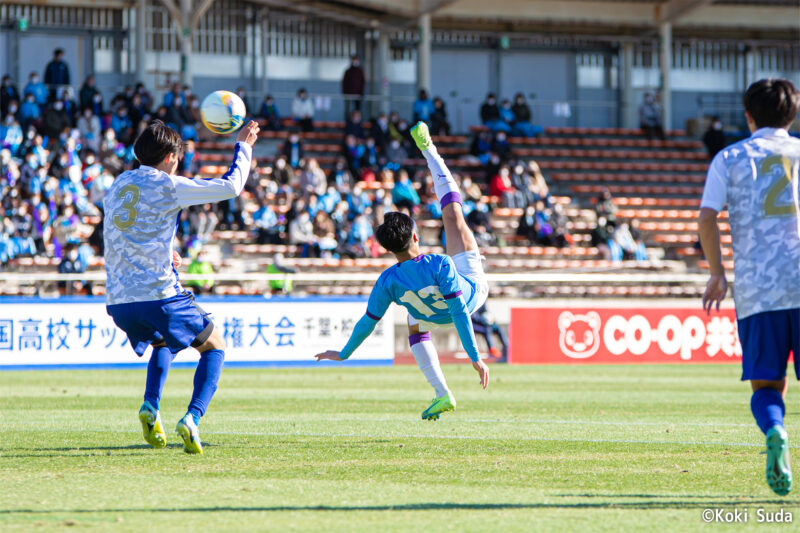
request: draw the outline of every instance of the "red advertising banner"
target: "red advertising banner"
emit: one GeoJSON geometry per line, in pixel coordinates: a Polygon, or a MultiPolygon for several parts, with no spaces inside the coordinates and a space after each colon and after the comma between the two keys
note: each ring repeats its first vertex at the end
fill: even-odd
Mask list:
{"type": "Polygon", "coordinates": [[[726,309],[707,315],[700,309],[681,308],[599,307],[568,308],[564,307],[541,307],[537,308],[512,308],[510,326],[510,347],[509,362],[515,364],[601,364],[660,363],[737,363],[742,360],[734,309],[726,309]]]}

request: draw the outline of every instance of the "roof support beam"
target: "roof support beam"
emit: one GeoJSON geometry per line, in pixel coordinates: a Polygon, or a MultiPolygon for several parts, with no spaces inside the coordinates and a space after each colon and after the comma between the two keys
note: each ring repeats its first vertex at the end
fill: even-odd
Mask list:
{"type": "Polygon", "coordinates": [[[655,7],[655,18],[658,23],[672,23],[696,10],[701,7],[711,4],[713,0],[670,0],[663,4],[657,4],[655,7]]]}

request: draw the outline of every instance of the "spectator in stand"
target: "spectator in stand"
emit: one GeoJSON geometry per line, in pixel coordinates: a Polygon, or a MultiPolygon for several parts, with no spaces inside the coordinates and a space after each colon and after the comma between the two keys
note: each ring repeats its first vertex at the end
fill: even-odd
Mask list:
{"type": "Polygon", "coordinates": [[[24,138],[21,126],[12,113],[9,113],[0,125],[0,148],[4,148],[10,150],[10,153],[17,154],[24,138]]]}
{"type": "Polygon", "coordinates": [[[444,101],[439,97],[435,97],[433,101],[434,109],[430,119],[431,125],[430,130],[433,135],[450,135],[451,127],[447,117],[447,113],[444,101]]]}
{"type": "Polygon", "coordinates": [[[536,210],[534,204],[529,204],[524,210],[518,221],[516,235],[525,239],[532,245],[537,244],[539,235],[539,223],[536,214],[536,210]]]}
{"type": "Polygon", "coordinates": [[[375,139],[375,142],[381,152],[385,152],[388,146],[390,135],[388,116],[384,113],[380,113],[377,118],[372,121],[370,129],[370,136],[375,139]]]}
{"type": "Polygon", "coordinates": [[[295,245],[301,245],[302,249],[302,257],[314,257],[318,256],[318,250],[316,240],[313,231],[313,227],[310,215],[308,211],[304,209],[290,222],[288,227],[289,243],[295,245]]]}
{"type": "Polygon", "coordinates": [[[24,95],[33,94],[35,102],[40,108],[43,111],[49,99],[49,91],[46,85],[41,80],[37,72],[31,72],[29,78],[29,82],[24,89],[24,95]]]}
{"type": "Polygon", "coordinates": [[[613,240],[622,252],[622,257],[619,259],[633,259],[637,261],[647,261],[648,255],[644,243],[635,239],[632,234],[629,226],[627,222],[624,222],[614,229],[613,240]]]}
{"type": "Polygon", "coordinates": [[[605,260],[620,261],[622,258],[622,250],[614,239],[614,225],[608,224],[607,219],[603,216],[599,216],[595,227],[591,233],[591,245],[597,248],[605,260]]]}
{"type": "Polygon", "coordinates": [[[134,88],[134,93],[140,96],[142,104],[147,113],[148,115],[150,111],[153,104],[153,100],[151,95],[147,90],[143,83],[138,82],[134,88]]]}
{"type": "Polygon", "coordinates": [[[196,177],[200,172],[200,160],[197,156],[195,140],[186,140],[184,151],[180,166],[181,175],[191,178],[196,177]]]}
{"type": "Polygon", "coordinates": [[[313,103],[310,99],[307,92],[304,88],[300,88],[292,103],[292,114],[294,119],[300,126],[303,132],[308,132],[313,131],[313,125],[314,107],[313,103]]]}
{"type": "Polygon", "coordinates": [[[78,114],[77,109],[77,104],[74,99],[73,89],[70,87],[63,87],[60,91],[60,101],[63,103],[64,109],[70,121],[70,124],[75,124],[78,114]]]}
{"type": "Polygon", "coordinates": [[[48,108],[43,117],[43,131],[50,139],[51,145],[55,145],[61,133],[71,126],[69,119],[64,109],[64,105],[62,101],[56,99],[48,108]]]}
{"type": "Polygon", "coordinates": [[[381,163],[380,159],[385,160],[385,157],[379,157],[378,149],[376,145],[375,141],[372,137],[368,137],[364,143],[364,151],[362,155],[361,164],[362,168],[376,169],[381,163]]]}
{"type": "Polygon", "coordinates": [[[259,116],[265,120],[265,129],[271,131],[278,131],[282,129],[279,112],[272,96],[267,94],[261,107],[259,116]]]}
{"type": "MultiPolygon", "coordinates": [[[[86,272],[86,264],[80,260],[78,246],[74,243],[70,243],[65,249],[65,253],[58,267],[58,274],[81,274],[86,272]]],[[[67,294],[80,294],[84,288],[84,282],[78,280],[68,281],[58,281],[59,288],[67,294]]]]}
{"type": "Polygon", "coordinates": [[[430,125],[431,119],[435,109],[433,102],[425,89],[420,89],[417,98],[413,104],[413,122],[422,121],[430,125]]]}
{"type": "Polygon", "coordinates": [[[91,107],[94,115],[99,117],[103,114],[102,95],[95,86],[95,79],[94,75],[89,75],[85,80],[79,92],[79,105],[81,109],[91,107]]]}
{"type": "Polygon", "coordinates": [[[246,90],[243,86],[239,86],[236,91],[236,93],[245,105],[246,114],[247,118],[251,116],[251,111],[252,107],[248,101],[248,96],[246,90]]]}
{"type": "Polygon", "coordinates": [[[511,102],[507,99],[503,99],[501,102],[499,111],[500,113],[500,118],[504,124],[504,128],[501,130],[510,134],[513,125],[516,121],[516,118],[512,109],[511,102]]]}
{"type": "Polygon", "coordinates": [[[481,122],[492,131],[504,131],[509,132],[510,128],[502,118],[495,94],[490,92],[482,105],[480,111],[481,122]]]}
{"type": "Polygon", "coordinates": [[[331,171],[328,178],[328,182],[334,185],[337,191],[342,194],[349,192],[352,188],[355,182],[353,175],[350,171],[348,166],[346,157],[340,155],[336,160],[334,167],[331,171]]]}
{"type": "Polygon", "coordinates": [[[257,233],[257,244],[282,244],[283,240],[281,237],[282,229],[278,218],[273,207],[265,202],[253,215],[253,220],[257,233]]]}
{"type": "Polygon", "coordinates": [[[349,169],[353,176],[360,177],[361,162],[364,154],[364,149],[363,145],[359,143],[358,139],[354,135],[350,134],[345,136],[344,143],[342,150],[342,154],[345,158],[349,169]]]}
{"type": "Polygon", "coordinates": [[[618,208],[615,203],[609,189],[605,187],[596,200],[595,210],[598,217],[604,217],[610,225],[615,226],[616,222],[618,208]]]}
{"type": "Polygon", "coordinates": [[[327,188],[327,179],[325,173],[320,167],[316,158],[309,158],[306,162],[303,170],[300,175],[300,189],[305,196],[315,195],[319,196],[325,193],[327,188]]]}
{"type": "Polygon", "coordinates": [[[712,117],[708,130],[704,133],[703,141],[710,159],[712,158],[726,146],[726,141],[722,123],[719,117],[716,116],[712,117]]]}
{"type": "Polygon", "coordinates": [[[184,94],[181,90],[181,85],[177,82],[172,83],[172,84],[169,92],[165,93],[162,104],[165,108],[171,108],[176,100],[180,100],[182,105],[185,105],[184,94]]]}
{"type": "Polygon", "coordinates": [[[662,124],[661,109],[652,93],[645,93],[643,102],[639,109],[639,117],[640,127],[643,131],[647,139],[650,140],[657,138],[661,140],[665,140],[665,135],[662,124]]]}
{"type": "Polygon", "coordinates": [[[217,214],[217,210],[209,203],[204,205],[197,205],[191,206],[188,210],[189,216],[190,230],[191,234],[195,236],[200,243],[205,243],[209,242],[212,233],[220,222],[220,216],[217,214]]]}
{"type": "Polygon", "coordinates": [[[476,158],[481,164],[486,165],[489,161],[491,156],[492,142],[492,135],[487,131],[479,131],[474,134],[470,149],[470,155],[476,158]]]}
{"type": "Polygon", "coordinates": [[[470,316],[472,323],[474,332],[484,337],[490,355],[494,358],[494,362],[502,363],[507,361],[508,349],[508,340],[506,334],[494,318],[488,311],[485,303],[470,316]],[[502,351],[495,346],[493,337],[495,334],[500,341],[502,351]]]}
{"type": "Polygon", "coordinates": [[[292,168],[299,168],[304,158],[304,148],[299,133],[295,131],[291,131],[287,139],[283,144],[281,153],[292,168]]]}
{"type": "Polygon", "coordinates": [[[347,214],[348,220],[352,221],[357,215],[364,213],[371,204],[371,201],[368,194],[365,192],[360,184],[356,183],[352,189],[351,193],[347,197],[347,202],[349,210],[347,214]]]}
{"type": "MultiPolygon", "coordinates": [[[[276,158],[272,172],[273,178],[279,187],[289,186],[293,180],[293,175],[292,168],[295,168],[287,164],[287,157],[284,155],[280,155],[276,158]]],[[[302,159],[302,154],[297,160],[302,159]]]]}
{"type": "MultiPolygon", "coordinates": [[[[207,252],[201,248],[186,270],[188,274],[203,275],[214,274],[214,268],[208,258],[207,252]]],[[[200,280],[187,280],[183,282],[184,285],[192,288],[192,292],[196,295],[201,295],[212,291],[214,284],[214,280],[210,279],[204,279],[200,280]]]]}
{"type": "MultiPolygon", "coordinates": [[[[135,92],[134,92],[131,98],[129,106],[128,105],[130,119],[133,125],[137,125],[148,117],[149,113],[140,94],[135,92]]],[[[194,107],[193,103],[196,103],[199,114],[199,102],[196,98],[190,101],[190,107],[194,107]]]]}
{"type": "Polygon", "coordinates": [[[338,242],[336,238],[336,226],[328,213],[324,210],[320,209],[315,214],[312,221],[312,230],[317,241],[321,257],[331,257],[338,246],[338,242]]]}
{"type": "Polygon", "coordinates": [[[356,55],[351,56],[351,62],[349,67],[345,72],[342,79],[342,93],[344,97],[345,109],[345,117],[350,116],[352,110],[361,110],[362,101],[365,90],[366,81],[364,72],[360,64],[360,58],[356,55]]]}
{"type": "Polygon", "coordinates": [[[70,85],[70,74],[68,65],[64,60],[64,51],[60,48],[56,48],[53,53],[53,59],[46,65],[44,76],[44,83],[48,86],[50,93],[50,100],[56,100],[59,87],[70,85]]]}
{"type": "Polygon", "coordinates": [[[403,165],[408,158],[408,153],[402,143],[397,139],[393,137],[386,152],[387,159],[395,168],[399,168],[400,165],[403,165]]]}
{"type": "Polygon", "coordinates": [[[501,198],[501,204],[505,207],[515,208],[523,205],[519,198],[519,191],[513,185],[510,176],[510,171],[507,165],[503,165],[490,181],[490,195],[501,198]]]}
{"type": "Polygon", "coordinates": [[[414,186],[409,177],[408,172],[404,169],[399,169],[392,191],[392,203],[399,209],[405,209],[412,213],[420,203],[420,198],[414,186]]]}
{"type": "Polygon", "coordinates": [[[367,217],[367,213],[363,213],[357,215],[354,219],[348,233],[346,243],[348,252],[356,257],[367,257],[371,254],[368,242],[374,233],[373,228],[367,217]]]}
{"type": "Polygon", "coordinates": [[[14,102],[19,103],[20,99],[20,95],[16,86],[13,84],[10,76],[7,74],[2,77],[2,81],[0,83],[0,119],[5,119],[6,115],[10,112],[9,109],[13,101],[14,102]]]}
{"type": "Polygon", "coordinates": [[[110,127],[114,130],[116,137],[122,144],[129,144],[133,142],[133,125],[128,115],[128,108],[124,105],[119,107],[112,116],[110,123],[110,127]]]}
{"type": "Polygon", "coordinates": [[[352,135],[358,139],[364,139],[366,135],[362,122],[362,115],[360,110],[356,109],[351,112],[345,123],[344,135],[352,135]]]}
{"type": "Polygon", "coordinates": [[[35,95],[31,93],[27,93],[21,105],[19,111],[19,120],[22,127],[25,131],[41,119],[41,110],[35,99],[35,95]]]}
{"type": "Polygon", "coordinates": [[[492,151],[499,157],[502,162],[505,162],[509,160],[512,154],[512,150],[507,138],[506,132],[502,131],[496,131],[492,145],[492,151]]]}
{"type": "Polygon", "coordinates": [[[482,197],[477,202],[473,210],[466,216],[466,221],[473,233],[479,246],[483,247],[496,245],[496,239],[491,232],[491,223],[489,215],[489,207],[482,197]]]}
{"type": "Polygon", "coordinates": [[[512,128],[512,135],[531,138],[537,136],[543,132],[543,127],[532,124],[532,114],[524,95],[518,92],[515,96],[514,103],[511,109],[515,118],[512,128]]]}

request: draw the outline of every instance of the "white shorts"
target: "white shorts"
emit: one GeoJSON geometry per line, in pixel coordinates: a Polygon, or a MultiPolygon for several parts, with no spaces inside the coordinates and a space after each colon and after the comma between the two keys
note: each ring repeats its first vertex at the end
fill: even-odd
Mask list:
{"type": "MultiPolygon", "coordinates": [[[[489,285],[483,265],[483,258],[477,250],[462,252],[451,257],[458,273],[462,275],[470,281],[475,284],[476,289],[473,312],[478,309],[486,302],[489,292],[489,285]]],[[[409,314],[408,319],[409,326],[418,325],[420,332],[426,332],[438,328],[447,328],[452,326],[452,324],[439,324],[416,319],[409,314]]]]}

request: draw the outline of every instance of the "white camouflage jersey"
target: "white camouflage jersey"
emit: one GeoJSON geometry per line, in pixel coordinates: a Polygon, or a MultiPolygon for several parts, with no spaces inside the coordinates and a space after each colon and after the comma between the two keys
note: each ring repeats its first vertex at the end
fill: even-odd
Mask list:
{"type": "Polygon", "coordinates": [[[798,167],[800,163],[800,140],[790,137],[785,129],[761,128],[749,138],[729,146],[715,156],[709,168],[701,206],[720,211],[728,204],[734,256],[734,297],[738,318],[745,318],[756,313],[800,307],[800,195],[798,189],[798,167]]]}
{"type": "Polygon", "coordinates": [[[248,143],[238,142],[235,147],[233,164],[221,178],[205,179],[174,176],[147,166],[120,174],[106,193],[104,200],[104,252],[107,277],[106,290],[106,305],[145,301],[160,300],[174,296],[182,292],[177,273],[172,264],[172,246],[181,209],[193,205],[218,202],[238,196],[243,189],[250,171],[252,148],[248,143]]]}

